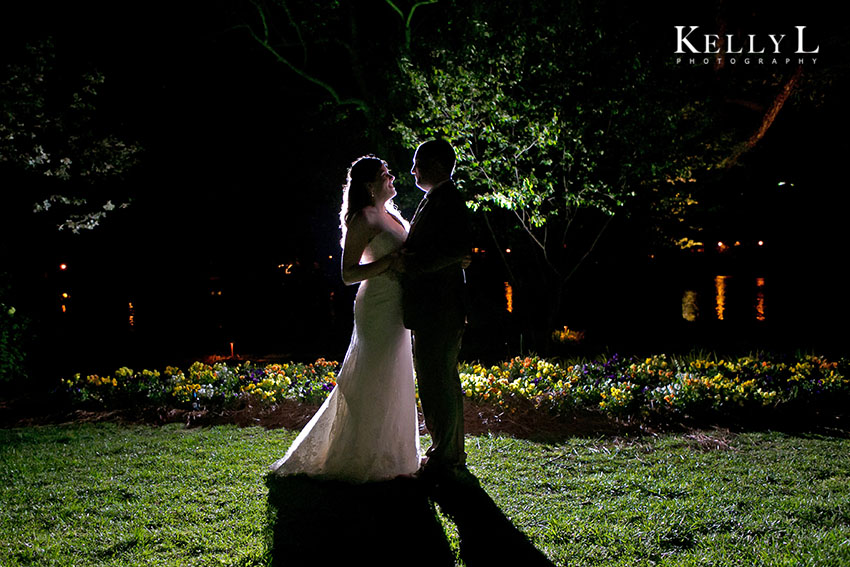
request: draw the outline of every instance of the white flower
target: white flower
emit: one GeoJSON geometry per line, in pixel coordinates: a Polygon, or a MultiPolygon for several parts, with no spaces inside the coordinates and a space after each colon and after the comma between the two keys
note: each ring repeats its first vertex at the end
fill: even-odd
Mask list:
{"type": "Polygon", "coordinates": [[[109,200],[103,205],[103,209],[107,211],[111,211],[114,210],[115,206],[112,202],[113,201],[109,200]]]}

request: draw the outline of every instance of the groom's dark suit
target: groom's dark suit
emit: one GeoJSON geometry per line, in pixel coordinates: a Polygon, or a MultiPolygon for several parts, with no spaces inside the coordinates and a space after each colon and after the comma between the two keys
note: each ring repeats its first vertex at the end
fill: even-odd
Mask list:
{"type": "Polygon", "coordinates": [[[414,216],[405,246],[405,276],[403,280],[403,306],[405,326],[413,331],[414,360],[425,422],[433,441],[427,452],[429,463],[450,466],[464,464],[463,394],[457,369],[457,362],[466,316],[465,278],[461,263],[471,248],[466,204],[451,180],[431,189],[423,200],[414,216]]]}

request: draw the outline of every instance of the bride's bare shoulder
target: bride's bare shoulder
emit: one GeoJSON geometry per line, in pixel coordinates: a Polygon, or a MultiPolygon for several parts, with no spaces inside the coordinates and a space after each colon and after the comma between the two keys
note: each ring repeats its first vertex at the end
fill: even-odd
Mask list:
{"type": "Polygon", "coordinates": [[[367,206],[356,213],[349,224],[349,230],[353,230],[366,233],[372,236],[381,230],[381,217],[379,212],[375,206],[367,206]]]}
{"type": "Polygon", "coordinates": [[[361,210],[362,214],[367,221],[371,223],[378,222],[381,218],[381,212],[378,208],[373,205],[370,205],[365,207],[361,210]]]}
{"type": "Polygon", "coordinates": [[[367,206],[360,210],[355,216],[353,220],[361,224],[371,227],[380,227],[382,220],[381,212],[375,206],[367,206]]]}

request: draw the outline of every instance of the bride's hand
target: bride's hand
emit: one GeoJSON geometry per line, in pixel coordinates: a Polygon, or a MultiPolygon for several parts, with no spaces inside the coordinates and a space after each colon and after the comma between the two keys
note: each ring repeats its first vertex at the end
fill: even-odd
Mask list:
{"type": "Polygon", "coordinates": [[[406,258],[403,250],[400,250],[393,253],[394,259],[391,269],[398,275],[403,275],[406,271],[406,267],[405,262],[406,258]]]}
{"type": "Polygon", "coordinates": [[[385,271],[386,274],[394,278],[398,279],[403,269],[402,263],[401,256],[400,252],[396,251],[387,255],[388,261],[388,265],[385,271]]]}

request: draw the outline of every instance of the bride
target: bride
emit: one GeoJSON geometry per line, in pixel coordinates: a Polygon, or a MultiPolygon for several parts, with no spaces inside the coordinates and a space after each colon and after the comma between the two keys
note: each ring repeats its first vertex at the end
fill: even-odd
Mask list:
{"type": "Polygon", "coordinates": [[[272,472],[279,475],[304,474],[317,477],[354,482],[380,481],[416,472],[420,463],[418,426],[410,333],[402,324],[401,288],[393,270],[409,227],[390,200],[397,194],[386,162],[373,156],[364,156],[355,161],[348,170],[340,217],[343,236],[342,280],[348,285],[361,282],[354,304],[354,328],[350,344],[337,378],[337,385],[311,420],[300,433],[284,457],[271,466],[272,472]]]}

